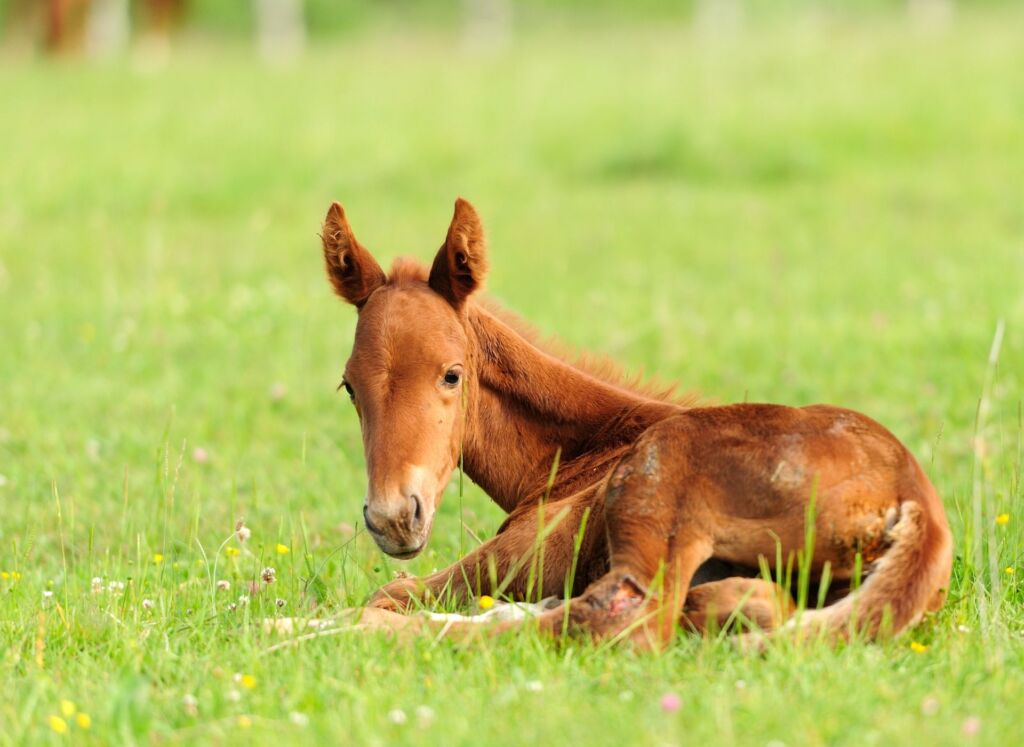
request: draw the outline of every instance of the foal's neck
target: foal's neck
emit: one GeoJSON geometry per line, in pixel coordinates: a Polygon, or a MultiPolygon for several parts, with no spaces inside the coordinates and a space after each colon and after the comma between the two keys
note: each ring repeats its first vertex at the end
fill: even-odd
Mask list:
{"type": "Polygon", "coordinates": [[[608,383],[541,350],[512,327],[482,307],[475,304],[468,309],[471,331],[475,339],[478,388],[470,397],[464,455],[466,473],[508,512],[524,501],[533,502],[544,494],[555,456],[561,448],[560,466],[550,493],[555,499],[601,481],[612,461],[651,424],[679,411],[680,406],[608,383]]]}

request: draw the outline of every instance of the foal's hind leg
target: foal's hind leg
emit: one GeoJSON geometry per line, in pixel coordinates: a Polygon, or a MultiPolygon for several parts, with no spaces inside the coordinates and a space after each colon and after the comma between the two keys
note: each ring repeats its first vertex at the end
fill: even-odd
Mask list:
{"type": "Polygon", "coordinates": [[[610,571],[587,588],[582,596],[570,602],[570,624],[598,638],[629,638],[643,647],[658,648],[669,642],[679,621],[694,573],[712,554],[713,543],[698,500],[686,494],[687,471],[684,457],[677,446],[669,459],[661,459],[661,452],[668,452],[655,427],[646,433],[614,469],[605,489],[605,514],[610,554],[610,571]]]}
{"type": "Polygon", "coordinates": [[[691,588],[684,603],[682,619],[682,627],[702,634],[737,625],[753,625],[763,631],[773,630],[781,625],[793,613],[793,602],[791,596],[777,584],[757,578],[734,577],[707,583],[691,588]]]}

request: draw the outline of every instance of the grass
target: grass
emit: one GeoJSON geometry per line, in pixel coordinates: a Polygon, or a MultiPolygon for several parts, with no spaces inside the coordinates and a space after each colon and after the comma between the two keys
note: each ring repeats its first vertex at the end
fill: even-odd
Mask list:
{"type": "Polygon", "coordinates": [[[1021,488],[1024,333],[1024,108],[1020,10],[961,13],[947,32],[916,32],[900,17],[801,16],[718,38],[675,27],[536,31],[491,54],[463,52],[444,34],[377,36],[314,49],[295,67],[264,69],[243,49],[194,46],[156,71],[139,59],[94,66],[5,59],[0,98],[0,508],[0,743],[336,743],[945,744],[1014,742],[1024,693],[1024,506],[1021,488]],[[315,235],[330,199],[342,199],[362,241],[384,259],[406,252],[427,259],[439,245],[457,194],[473,199],[488,223],[492,253],[491,293],[543,330],[722,401],[836,402],[874,415],[912,447],[943,494],[957,537],[954,587],[946,609],[894,643],[740,655],[725,642],[683,638],[660,658],[572,643],[558,648],[526,634],[463,649],[424,639],[403,646],[377,636],[335,636],[271,654],[260,619],[359,604],[400,567],[418,575],[452,562],[473,537],[493,534],[502,515],[477,488],[449,489],[428,552],[408,564],[387,560],[358,530],[364,482],[357,417],[335,389],[350,342],[355,316],[327,290],[315,235]],[[241,516],[254,534],[238,555],[215,554],[241,516]],[[277,570],[276,584],[229,611],[266,565],[277,570]],[[60,713],[63,699],[92,718],[87,731],[60,713]],[[681,697],[678,712],[661,710],[665,692],[681,697]],[[1006,326],[997,356],[989,356],[1000,320],[1006,326]],[[72,722],[63,736],[52,729],[50,715],[72,722]]]}

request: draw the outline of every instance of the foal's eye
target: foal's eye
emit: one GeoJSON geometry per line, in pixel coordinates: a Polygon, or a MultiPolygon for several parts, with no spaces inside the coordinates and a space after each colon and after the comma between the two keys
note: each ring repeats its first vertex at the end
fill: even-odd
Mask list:
{"type": "Polygon", "coordinates": [[[459,371],[455,369],[450,369],[445,374],[443,380],[445,385],[449,387],[454,387],[458,385],[461,379],[461,375],[459,371]]]}
{"type": "Polygon", "coordinates": [[[350,399],[354,401],[355,397],[353,388],[348,381],[343,379],[339,385],[338,389],[344,388],[348,395],[350,399]]]}

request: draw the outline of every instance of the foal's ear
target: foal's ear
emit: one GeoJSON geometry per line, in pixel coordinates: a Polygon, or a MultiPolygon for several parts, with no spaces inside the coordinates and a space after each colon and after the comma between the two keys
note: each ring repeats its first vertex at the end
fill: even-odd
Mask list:
{"type": "Polygon", "coordinates": [[[328,210],[321,235],[327,274],[337,294],[356,307],[361,307],[375,290],[386,282],[386,277],[379,265],[364,247],[357,241],[347,220],[343,208],[338,202],[334,202],[328,210]]]}
{"type": "Polygon", "coordinates": [[[487,261],[483,228],[477,212],[469,202],[460,197],[456,200],[454,215],[445,242],[435,257],[429,276],[429,284],[432,289],[447,299],[456,309],[461,308],[467,297],[482,286],[487,270],[487,261]]]}

